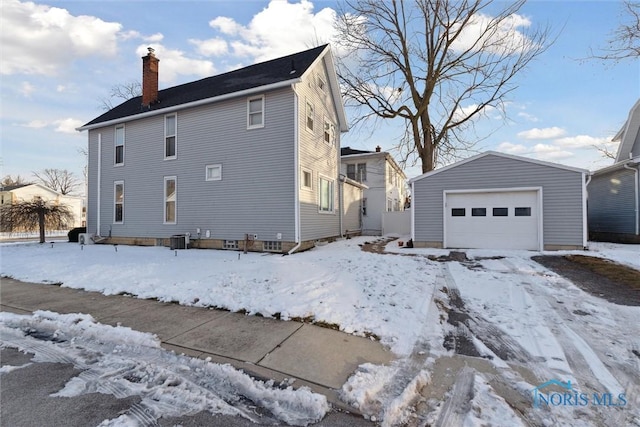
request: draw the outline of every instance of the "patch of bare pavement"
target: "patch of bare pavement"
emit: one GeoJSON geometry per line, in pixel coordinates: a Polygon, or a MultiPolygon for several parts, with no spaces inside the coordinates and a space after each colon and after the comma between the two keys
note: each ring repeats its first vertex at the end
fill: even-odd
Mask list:
{"type": "Polygon", "coordinates": [[[640,306],[640,271],[606,260],[606,269],[602,269],[603,273],[599,272],[598,266],[603,263],[602,259],[593,257],[581,257],[580,262],[574,261],[571,257],[560,255],[541,255],[532,257],[533,260],[569,280],[584,291],[613,303],[621,305],[634,306],[640,306]],[[591,263],[587,258],[592,258],[591,263]],[[632,286],[635,281],[636,287],[632,286]]]}

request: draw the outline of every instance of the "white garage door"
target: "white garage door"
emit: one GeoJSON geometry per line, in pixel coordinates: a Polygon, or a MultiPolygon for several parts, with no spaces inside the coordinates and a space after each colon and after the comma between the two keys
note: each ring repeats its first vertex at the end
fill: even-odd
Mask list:
{"type": "Polygon", "coordinates": [[[445,192],[445,239],[444,246],[448,248],[520,249],[536,250],[540,249],[540,211],[538,190],[528,190],[526,191],[475,192],[460,193],[456,192],[445,192]]]}

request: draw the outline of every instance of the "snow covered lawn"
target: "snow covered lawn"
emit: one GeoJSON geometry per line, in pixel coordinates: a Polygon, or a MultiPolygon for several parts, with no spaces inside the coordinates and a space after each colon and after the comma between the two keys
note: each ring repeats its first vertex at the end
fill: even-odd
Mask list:
{"type": "MultiPolygon", "coordinates": [[[[40,282],[62,282],[64,286],[112,294],[122,293],[197,306],[212,306],[285,319],[304,318],[338,325],[343,331],[360,335],[374,334],[399,357],[391,366],[364,365],[342,388],[342,398],[385,425],[419,424],[480,426],[485,425],[640,425],[640,308],[613,304],[590,294],[530,259],[539,253],[523,251],[466,251],[469,262],[436,262],[426,256],[448,256],[449,250],[399,248],[395,241],[387,245],[387,254],[364,253],[360,248],[366,237],[337,242],[292,256],[201,250],[172,251],[165,248],[89,245],[82,249],[74,243],[0,245],[2,260],[1,274],[21,280],[40,282]],[[536,387],[550,380],[573,383],[575,399],[560,405],[534,406],[536,387]],[[583,392],[589,399],[586,405],[573,404],[583,392]],[[611,397],[604,405],[602,394],[611,397]]],[[[604,257],[640,269],[640,245],[591,244],[591,252],[568,252],[604,257]]]]}

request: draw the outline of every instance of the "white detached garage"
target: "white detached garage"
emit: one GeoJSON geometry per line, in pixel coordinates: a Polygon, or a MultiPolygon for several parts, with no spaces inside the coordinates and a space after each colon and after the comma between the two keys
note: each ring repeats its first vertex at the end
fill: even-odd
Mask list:
{"type": "Polygon", "coordinates": [[[412,238],[415,247],[506,249],[549,250],[585,248],[587,240],[586,215],[586,170],[495,152],[486,152],[479,155],[425,174],[410,180],[412,188],[412,238]]]}

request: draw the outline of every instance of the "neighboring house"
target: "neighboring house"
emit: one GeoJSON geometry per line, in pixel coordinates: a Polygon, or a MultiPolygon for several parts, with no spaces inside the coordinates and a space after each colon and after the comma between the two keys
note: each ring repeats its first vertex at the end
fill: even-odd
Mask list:
{"type": "Polygon", "coordinates": [[[383,232],[382,217],[384,212],[404,211],[407,199],[406,188],[406,176],[401,168],[389,153],[381,151],[379,145],[375,151],[366,151],[353,149],[349,147],[341,147],[341,174],[353,180],[364,184],[368,187],[364,192],[364,196],[362,209],[363,227],[362,234],[373,235],[379,235],[383,232]]]}
{"type": "Polygon", "coordinates": [[[325,45],[305,51],[193,82],[158,91],[159,60],[151,48],[143,60],[143,95],[125,102],[79,128],[88,131],[89,170],[88,197],[88,233],[109,242],[148,245],[168,245],[173,235],[189,235],[193,247],[242,249],[246,241],[249,249],[279,252],[291,252],[312,247],[316,241],[340,236],[342,219],[339,192],[340,133],[348,130],[345,114],[330,47],[325,45]]]}
{"type": "Polygon", "coordinates": [[[638,100],[631,110],[627,120],[618,134],[614,137],[613,141],[620,141],[614,164],[594,172],[588,185],[588,218],[590,239],[624,243],[640,243],[640,197],[639,193],[640,183],[640,100],[638,100]]]}
{"type": "Polygon", "coordinates": [[[412,237],[414,247],[513,249],[543,250],[582,249],[587,245],[586,210],[586,170],[495,152],[486,152],[479,155],[427,173],[410,180],[412,188],[412,237]]]}
{"type": "Polygon", "coordinates": [[[0,187],[0,205],[13,204],[22,201],[31,201],[37,198],[56,204],[63,204],[69,207],[74,217],[73,221],[70,225],[70,228],[84,226],[83,198],[69,195],[64,195],[39,184],[21,184],[9,186],[0,187]]]}

